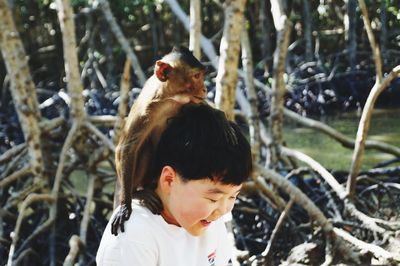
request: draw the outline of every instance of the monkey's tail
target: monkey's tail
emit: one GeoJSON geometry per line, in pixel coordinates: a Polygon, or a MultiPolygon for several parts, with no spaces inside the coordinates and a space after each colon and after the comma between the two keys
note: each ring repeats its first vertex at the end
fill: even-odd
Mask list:
{"type": "Polygon", "coordinates": [[[162,201],[161,200],[154,190],[153,190],[147,188],[139,190],[138,190],[133,193],[133,198],[139,200],[140,204],[149,209],[153,214],[160,215],[163,209],[162,201]]]}

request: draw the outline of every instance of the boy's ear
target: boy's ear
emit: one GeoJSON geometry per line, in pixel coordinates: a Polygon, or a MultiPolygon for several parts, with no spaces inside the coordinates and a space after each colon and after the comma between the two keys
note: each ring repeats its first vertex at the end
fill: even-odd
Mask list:
{"type": "Polygon", "coordinates": [[[170,76],[171,73],[173,68],[171,65],[160,60],[158,60],[155,65],[154,72],[154,73],[160,81],[164,82],[167,81],[170,76]]]}
{"type": "Polygon", "coordinates": [[[160,177],[160,181],[159,179],[160,184],[160,188],[165,192],[169,193],[174,182],[176,182],[177,178],[175,170],[170,166],[164,166],[161,172],[160,177]]]}

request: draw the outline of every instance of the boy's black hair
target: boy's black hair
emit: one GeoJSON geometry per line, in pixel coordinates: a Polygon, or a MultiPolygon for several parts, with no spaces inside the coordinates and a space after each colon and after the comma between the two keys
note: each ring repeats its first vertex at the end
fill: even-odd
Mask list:
{"type": "Polygon", "coordinates": [[[235,185],[239,185],[245,181],[251,173],[252,169],[252,163],[250,146],[247,140],[235,123],[228,121],[223,112],[212,107],[206,104],[186,104],[181,109],[179,113],[176,117],[170,119],[166,128],[161,137],[157,150],[155,162],[154,161],[155,171],[153,176],[157,181],[163,167],[167,165],[171,166],[184,180],[197,180],[205,178],[225,184],[235,185]]]}
{"type": "Polygon", "coordinates": [[[197,180],[208,178],[213,181],[217,181],[229,185],[240,185],[248,178],[252,171],[252,160],[250,146],[248,142],[236,124],[227,120],[224,113],[206,104],[191,104],[183,105],[177,116],[168,120],[168,124],[162,135],[157,148],[155,159],[144,180],[143,189],[134,192],[133,197],[137,199],[154,214],[161,214],[163,207],[161,200],[155,191],[162,168],[167,165],[173,167],[176,172],[181,176],[184,181],[197,180]]]}

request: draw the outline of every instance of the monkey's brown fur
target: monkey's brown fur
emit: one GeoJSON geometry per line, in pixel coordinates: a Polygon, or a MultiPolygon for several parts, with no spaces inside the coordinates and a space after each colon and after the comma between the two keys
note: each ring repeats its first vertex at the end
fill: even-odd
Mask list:
{"type": "Polygon", "coordinates": [[[114,217],[112,223],[112,234],[117,235],[119,227],[124,233],[124,223],[130,216],[132,211],[131,206],[131,202],[133,193],[149,186],[154,185],[154,178],[150,178],[151,172],[151,164],[153,160],[155,150],[159,141],[161,135],[165,128],[167,120],[177,114],[181,106],[187,103],[192,102],[198,103],[204,101],[206,94],[206,89],[204,85],[204,81],[205,67],[194,57],[190,51],[183,47],[176,48],[170,53],[165,56],[155,64],[154,73],[146,82],[142,90],[131,109],[126,123],[116,148],[116,167],[118,179],[117,181],[120,187],[120,199],[121,207],[118,212],[114,217]]]}

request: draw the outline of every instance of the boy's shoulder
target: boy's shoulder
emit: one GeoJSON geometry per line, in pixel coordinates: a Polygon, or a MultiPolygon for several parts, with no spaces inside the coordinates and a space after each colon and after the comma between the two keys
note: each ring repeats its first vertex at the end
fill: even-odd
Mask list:
{"type": "Polygon", "coordinates": [[[157,251],[156,239],[153,230],[154,224],[152,221],[156,215],[153,214],[144,207],[143,207],[138,204],[132,204],[132,214],[124,225],[124,232],[119,231],[117,236],[111,234],[111,222],[114,216],[118,212],[119,208],[115,209],[102,237],[102,238],[96,257],[97,265],[110,265],[104,262],[114,261],[114,265],[121,265],[121,260],[125,259],[120,256],[120,254],[128,251],[132,246],[138,252],[143,250],[148,251],[157,251]]]}
{"type": "MultiPolygon", "coordinates": [[[[137,202],[132,202],[132,213],[129,218],[124,225],[124,232],[119,232],[115,239],[118,241],[126,242],[134,242],[141,245],[148,246],[153,246],[157,242],[156,237],[157,233],[160,229],[157,223],[157,216],[150,212],[146,207],[142,206],[137,202]]],[[[114,215],[117,211],[119,210],[115,210],[114,215]]],[[[109,220],[112,221],[112,219],[109,220]]]]}
{"type": "Polygon", "coordinates": [[[136,231],[140,232],[143,230],[147,230],[152,229],[155,225],[157,219],[157,215],[155,215],[149,210],[145,207],[141,205],[138,201],[134,200],[132,202],[132,214],[127,221],[125,226],[126,232],[132,231],[136,231]]]}

